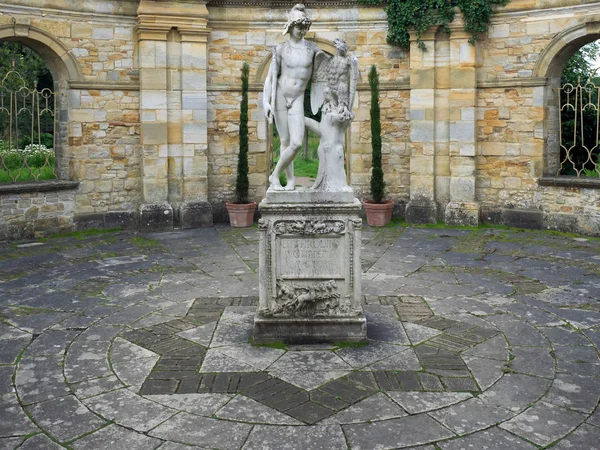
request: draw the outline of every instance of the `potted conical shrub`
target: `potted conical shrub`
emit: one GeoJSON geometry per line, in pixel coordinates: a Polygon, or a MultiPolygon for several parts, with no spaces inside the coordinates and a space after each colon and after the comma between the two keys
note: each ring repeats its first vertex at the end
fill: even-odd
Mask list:
{"type": "Polygon", "coordinates": [[[384,226],[390,223],[394,206],[393,200],[383,200],[385,185],[382,168],[381,139],[381,128],[379,98],[379,76],[375,66],[373,65],[370,70],[368,78],[371,91],[371,106],[370,110],[372,143],[372,163],[371,184],[370,184],[372,200],[365,200],[364,205],[367,218],[367,222],[369,226],[384,226]]]}
{"type": "Polygon", "coordinates": [[[239,150],[234,202],[226,202],[226,207],[228,211],[231,227],[248,227],[252,225],[254,218],[254,213],[257,206],[256,202],[248,200],[248,190],[249,186],[248,175],[248,92],[249,66],[245,61],[241,69],[242,91],[242,100],[240,108],[239,141],[239,150]]]}

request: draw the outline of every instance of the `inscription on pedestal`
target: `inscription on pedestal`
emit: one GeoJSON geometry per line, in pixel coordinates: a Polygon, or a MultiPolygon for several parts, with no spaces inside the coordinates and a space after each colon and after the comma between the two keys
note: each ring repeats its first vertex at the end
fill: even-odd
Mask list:
{"type": "Polygon", "coordinates": [[[327,279],[344,278],[344,249],[342,239],[338,237],[326,238],[300,238],[282,237],[277,240],[277,257],[279,261],[277,268],[277,278],[298,279],[316,279],[320,278],[327,279]]]}

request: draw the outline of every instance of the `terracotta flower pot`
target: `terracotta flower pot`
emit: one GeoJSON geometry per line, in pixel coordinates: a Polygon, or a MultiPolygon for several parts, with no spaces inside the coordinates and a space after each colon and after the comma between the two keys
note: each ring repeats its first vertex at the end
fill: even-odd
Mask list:
{"type": "Polygon", "coordinates": [[[384,226],[390,223],[394,206],[394,202],[390,200],[385,200],[381,203],[377,203],[366,201],[363,204],[364,208],[366,212],[367,220],[367,224],[370,226],[384,226]]]}
{"type": "Polygon", "coordinates": [[[231,227],[249,227],[253,224],[254,216],[255,211],[257,206],[256,202],[252,202],[244,204],[230,203],[226,201],[226,207],[228,211],[230,222],[231,227]]]}

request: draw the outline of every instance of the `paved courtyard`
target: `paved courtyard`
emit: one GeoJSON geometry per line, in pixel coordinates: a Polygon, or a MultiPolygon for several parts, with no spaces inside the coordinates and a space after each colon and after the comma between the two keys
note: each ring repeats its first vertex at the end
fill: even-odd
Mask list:
{"type": "Polygon", "coordinates": [[[237,230],[219,225],[215,228],[156,234],[111,233],[53,238],[37,242],[0,245],[0,449],[187,449],[191,447],[226,449],[365,449],[412,448],[426,450],[600,449],[600,357],[600,240],[540,232],[482,228],[478,230],[397,226],[363,230],[363,289],[368,325],[369,345],[253,346],[251,340],[252,321],[258,294],[258,229],[237,230]]]}

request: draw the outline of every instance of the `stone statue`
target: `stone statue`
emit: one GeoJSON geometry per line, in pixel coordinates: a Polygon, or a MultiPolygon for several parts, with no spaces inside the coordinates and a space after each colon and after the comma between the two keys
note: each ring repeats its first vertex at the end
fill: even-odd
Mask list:
{"type": "Polygon", "coordinates": [[[352,191],[346,182],[343,153],[345,138],[345,131],[354,117],[352,110],[358,78],[358,66],[356,57],[348,55],[348,46],[343,40],[335,39],[336,55],[332,56],[321,51],[316,44],[307,41],[303,38],[312,23],[306,14],[304,5],[296,4],[291,11],[284,32],[290,34],[289,40],[276,46],[263,93],[263,109],[270,124],[274,118],[281,140],[280,158],[269,179],[273,190],[294,190],[295,184],[293,169],[293,161],[303,143],[307,126],[321,138],[318,151],[319,161],[319,170],[317,178],[311,189],[315,191],[335,192],[352,191]],[[304,117],[304,94],[311,75],[313,81],[311,92],[311,109],[315,115],[322,106],[322,119],[320,123],[304,117]],[[287,184],[284,188],[278,179],[284,170],[287,176],[287,184]]]}
{"type": "Polygon", "coordinates": [[[265,114],[270,124],[274,117],[281,141],[280,158],[270,178],[271,188],[275,190],[293,190],[295,186],[295,180],[293,170],[293,161],[304,141],[305,132],[304,115],[304,95],[308,82],[312,75],[315,56],[321,52],[317,45],[304,39],[306,33],[312,23],[306,14],[304,5],[298,4],[292,8],[289,14],[287,23],[283,34],[290,34],[288,41],[278,44],[273,51],[273,57],[263,92],[263,106],[265,114]],[[279,178],[284,169],[287,176],[287,184],[284,189],[280,183],[279,178]]]}
{"type": "Polygon", "coordinates": [[[320,142],[318,150],[319,166],[317,178],[311,189],[328,192],[334,192],[353,191],[347,184],[344,167],[344,154],[345,132],[354,117],[352,110],[358,78],[358,65],[356,57],[347,55],[347,45],[343,40],[335,39],[334,44],[338,53],[332,57],[323,53],[317,55],[311,93],[311,108],[314,115],[322,105],[322,118],[320,123],[310,118],[305,118],[305,123],[308,128],[320,137],[320,142]]]}

